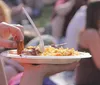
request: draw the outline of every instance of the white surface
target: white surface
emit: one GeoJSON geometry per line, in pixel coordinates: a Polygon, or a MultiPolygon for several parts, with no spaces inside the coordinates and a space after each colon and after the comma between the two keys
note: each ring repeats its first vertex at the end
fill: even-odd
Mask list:
{"type": "Polygon", "coordinates": [[[8,50],[7,52],[1,53],[4,55],[8,57],[15,58],[21,58],[34,59],[75,59],[86,58],[90,58],[92,56],[88,53],[84,52],[79,52],[80,54],[76,56],[37,56],[27,55],[21,54],[21,56],[16,54],[10,54],[8,50]]]}
{"type": "Polygon", "coordinates": [[[75,85],[74,72],[72,71],[63,71],[65,72],[58,73],[54,75],[49,77],[51,81],[52,80],[56,85],[75,85]]]}
{"type": "Polygon", "coordinates": [[[9,51],[5,52],[4,53],[3,51],[2,56],[5,56],[13,59],[21,63],[30,63],[43,64],[66,64],[71,63],[77,61],[78,61],[83,58],[89,58],[92,56],[88,53],[82,52],[81,51],[79,56],[37,56],[23,55],[20,56],[16,54],[9,54],[9,51]]]}

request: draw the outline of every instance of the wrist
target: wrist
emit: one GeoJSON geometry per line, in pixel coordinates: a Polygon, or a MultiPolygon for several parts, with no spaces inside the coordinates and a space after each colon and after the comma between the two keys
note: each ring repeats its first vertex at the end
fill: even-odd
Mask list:
{"type": "Polygon", "coordinates": [[[44,77],[44,76],[41,71],[40,71],[35,68],[34,70],[32,69],[25,69],[24,72],[20,85],[29,85],[27,84],[31,85],[42,85],[44,77]],[[34,83],[35,84],[33,84],[33,83],[34,83]]]}
{"type": "Polygon", "coordinates": [[[38,77],[38,75],[44,78],[46,74],[47,73],[43,70],[39,69],[24,69],[24,74],[27,75],[37,75],[38,77]]]}

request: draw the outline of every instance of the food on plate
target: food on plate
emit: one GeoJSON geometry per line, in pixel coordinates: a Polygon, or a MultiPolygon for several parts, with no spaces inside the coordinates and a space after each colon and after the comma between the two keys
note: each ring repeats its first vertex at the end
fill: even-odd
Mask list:
{"type": "Polygon", "coordinates": [[[17,41],[17,54],[21,54],[21,53],[24,49],[24,41],[17,41]]]}
{"type": "MultiPolygon", "coordinates": [[[[26,48],[24,48],[24,41],[18,41],[17,44],[17,53],[18,55],[22,54],[36,56],[72,56],[79,55],[79,52],[74,50],[72,47],[72,49],[60,47],[58,45],[56,48],[56,45],[46,46],[45,47],[44,52],[40,52],[39,47],[40,46],[29,46],[26,48]]],[[[15,52],[12,52],[13,53],[15,54],[15,52]]],[[[11,53],[11,52],[10,52],[10,53],[11,53]]]]}
{"type": "Polygon", "coordinates": [[[38,45],[37,47],[33,46],[30,46],[26,48],[22,51],[22,54],[30,55],[34,55],[45,56],[72,56],[79,55],[79,52],[74,50],[72,47],[72,49],[60,47],[61,48],[57,48],[50,46],[46,46],[44,52],[40,52],[39,49],[38,45]]]}
{"type": "Polygon", "coordinates": [[[38,47],[32,46],[30,46],[26,48],[22,51],[22,54],[31,55],[36,55],[34,56],[39,55],[40,55],[41,52],[40,52],[38,47]]]}

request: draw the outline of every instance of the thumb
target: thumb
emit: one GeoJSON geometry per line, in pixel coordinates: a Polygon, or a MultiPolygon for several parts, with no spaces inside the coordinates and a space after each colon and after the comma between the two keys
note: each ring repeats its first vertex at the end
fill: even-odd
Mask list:
{"type": "Polygon", "coordinates": [[[17,43],[14,41],[10,40],[0,39],[0,47],[11,48],[16,48],[17,47],[17,43]]]}

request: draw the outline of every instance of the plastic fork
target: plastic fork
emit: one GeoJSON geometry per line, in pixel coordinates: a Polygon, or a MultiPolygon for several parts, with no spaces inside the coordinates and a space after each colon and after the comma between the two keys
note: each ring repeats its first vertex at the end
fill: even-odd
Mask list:
{"type": "Polygon", "coordinates": [[[37,34],[40,39],[39,47],[41,52],[45,51],[44,50],[44,42],[39,31],[38,30],[33,21],[23,6],[23,10],[29,21],[33,27],[37,34]]]}

